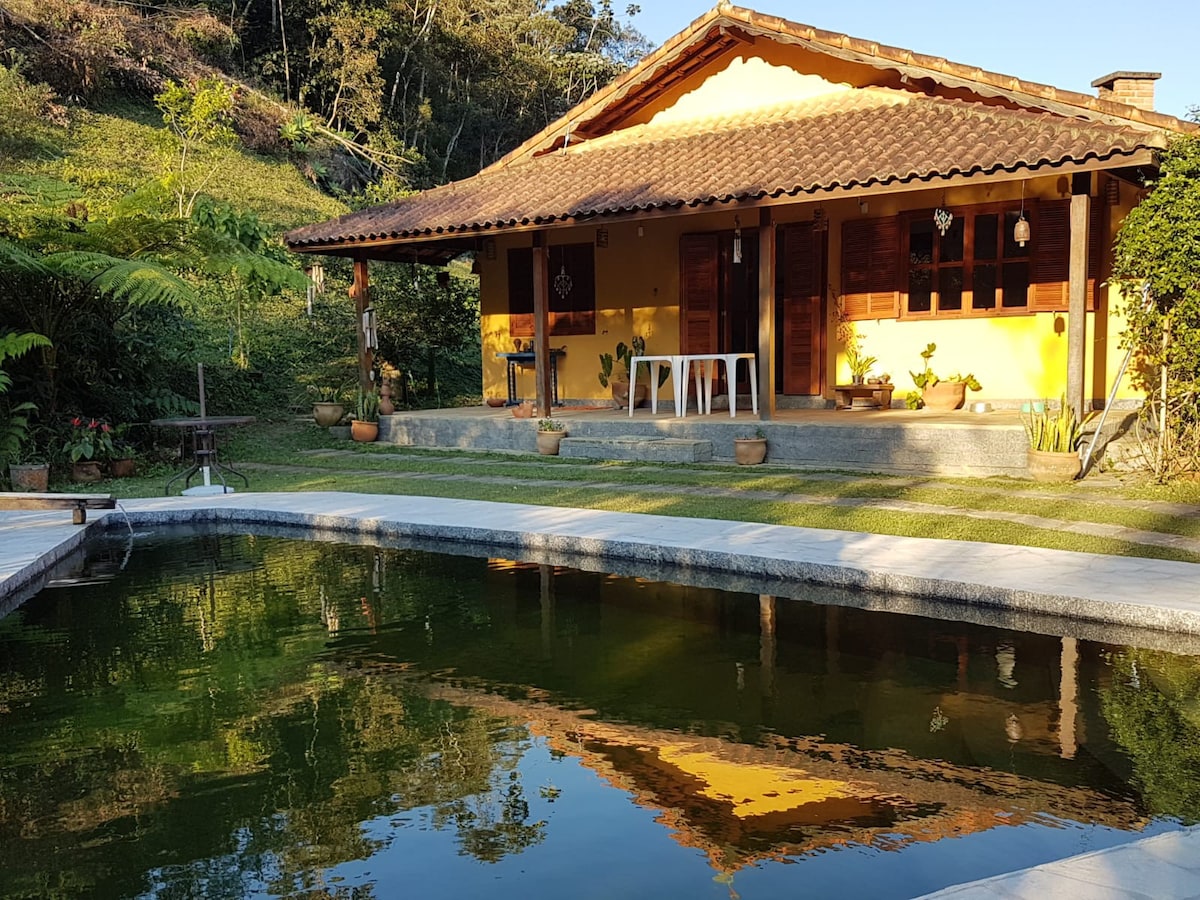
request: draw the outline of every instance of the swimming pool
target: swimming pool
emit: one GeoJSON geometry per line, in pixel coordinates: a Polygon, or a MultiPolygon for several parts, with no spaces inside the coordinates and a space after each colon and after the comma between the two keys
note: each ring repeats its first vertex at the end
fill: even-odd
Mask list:
{"type": "Polygon", "coordinates": [[[828,597],[813,587],[789,597],[586,572],[549,564],[269,537],[207,533],[140,539],[127,563],[119,540],[96,545],[86,570],[42,592],[0,622],[0,893],[18,896],[396,896],[519,896],[776,896],[783,894],[904,897],[1180,827],[1200,810],[1200,659],[1162,650],[814,602],[828,597]]]}

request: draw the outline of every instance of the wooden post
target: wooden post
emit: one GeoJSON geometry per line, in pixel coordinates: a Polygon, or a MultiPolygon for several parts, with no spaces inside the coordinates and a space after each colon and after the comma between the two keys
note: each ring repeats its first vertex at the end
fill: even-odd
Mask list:
{"type": "MultiPolygon", "coordinates": [[[[776,230],[770,209],[764,207],[760,212],[758,243],[759,259],[758,283],[759,293],[759,319],[758,326],[757,371],[760,419],[768,421],[775,417],[776,396],[775,387],[775,292],[776,270],[776,230]]],[[[731,383],[730,389],[731,395],[735,387],[731,383]]]]}
{"type": "Polygon", "coordinates": [[[1073,175],[1070,209],[1070,239],[1068,317],[1068,362],[1066,402],[1074,408],[1077,417],[1082,418],[1085,406],[1086,318],[1088,258],[1088,230],[1090,210],[1091,173],[1073,175]]]}
{"type": "Polygon", "coordinates": [[[360,389],[366,394],[374,390],[373,377],[374,351],[368,346],[363,320],[364,314],[369,304],[368,262],[364,259],[355,259],[353,266],[353,283],[350,292],[355,302],[357,347],[358,351],[358,376],[360,389]]]}
{"type": "Polygon", "coordinates": [[[535,232],[533,236],[533,288],[536,366],[535,370],[537,414],[544,419],[551,416],[548,297],[548,264],[545,232],[535,232]]]}

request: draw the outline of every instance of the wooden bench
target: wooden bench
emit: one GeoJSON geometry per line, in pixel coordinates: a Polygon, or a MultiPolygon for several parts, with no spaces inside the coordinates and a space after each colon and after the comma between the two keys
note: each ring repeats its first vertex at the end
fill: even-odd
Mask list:
{"type": "Polygon", "coordinates": [[[86,509],[114,509],[117,501],[109,494],[74,494],[23,492],[0,492],[0,510],[63,509],[73,510],[72,522],[77,525],[86,524],[86,509]]]}
{"type": "Polygon", "coordinates": [[[863,384],[836,385],[835,390],[837,397],[837,409],[847,409],[851,407],[855,398],[870,398],[878,408],[890,409],[894,385],[890,383],[877,384],[865,383],[863,384]]]}

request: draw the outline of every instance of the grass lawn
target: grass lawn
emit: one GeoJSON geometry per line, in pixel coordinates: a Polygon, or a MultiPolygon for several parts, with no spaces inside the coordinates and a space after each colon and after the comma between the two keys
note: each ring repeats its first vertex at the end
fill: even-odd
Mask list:
{"type": "MultiPolygon", "coordinates": [[[[911,536],[957,539],[1200,562],[1200,551],[1187,547],[1156,546],[1129,534],[1112,536],[1081,533],[1070,528],[1100,525],[1200,540],[1200,484],[1184,482],[1163,486],[1140,480],[1091,479],[1073,485],[1045,486],[1003,478],[966,480],[836,474],[769,466],[744,469],[726,465],[679,465],[570,460],[536,455],[428,450],[337,441],[313,425],[301,423],[259,423],[256,427],[231,431],[225,457],[247,464],[253,491],[343,491],[448,497],[755,522],[911,536]]],[[[137,478],[106,482],[96,488],[123,498],[158,496],[175,468],[161,465],[137,478]]]]}

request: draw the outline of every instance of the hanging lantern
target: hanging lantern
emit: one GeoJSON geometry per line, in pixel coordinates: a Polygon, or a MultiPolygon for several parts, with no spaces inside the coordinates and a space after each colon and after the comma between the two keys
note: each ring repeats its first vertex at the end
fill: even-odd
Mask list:
{"type": "Polygon", "coordinates": [[[943,208],[939,208],[934,211],[933,220],[941,235],[944,237],[951,226],[954,216],[950,210],[943,208]]]}
{"type": "Polygon", "coordinates": [[[1031,231],[1030,226],[1024,215],[1024,205],[1025,183],[1026,182],[1022,181],[1021,200],[1021,205],[1019,217],[1014,227],[1014,239],[1022,249],[1030,239],[1031,231]]]}
{"type": "Polygon", "coordinates": [[[1024,247],[1031,238],[1031,231],[1029,222],[1024,216],[1022,212],[1014,227],[1014,239],[1020,247],[1024,247]]]}
{"type": "Polygon", "coordinates": [[[823,207],[817,206],[813,213],[813,232],[824,232],[828,230],[829,223],[827,214],[823,207]]]}
{"type": "Polygon", "coordinates": [[[742,261],[742,237],[740,225],[740,217],[735,216],[735,225],[733,243],[733,255],[732,262],[739,265],[742,261]]]}

